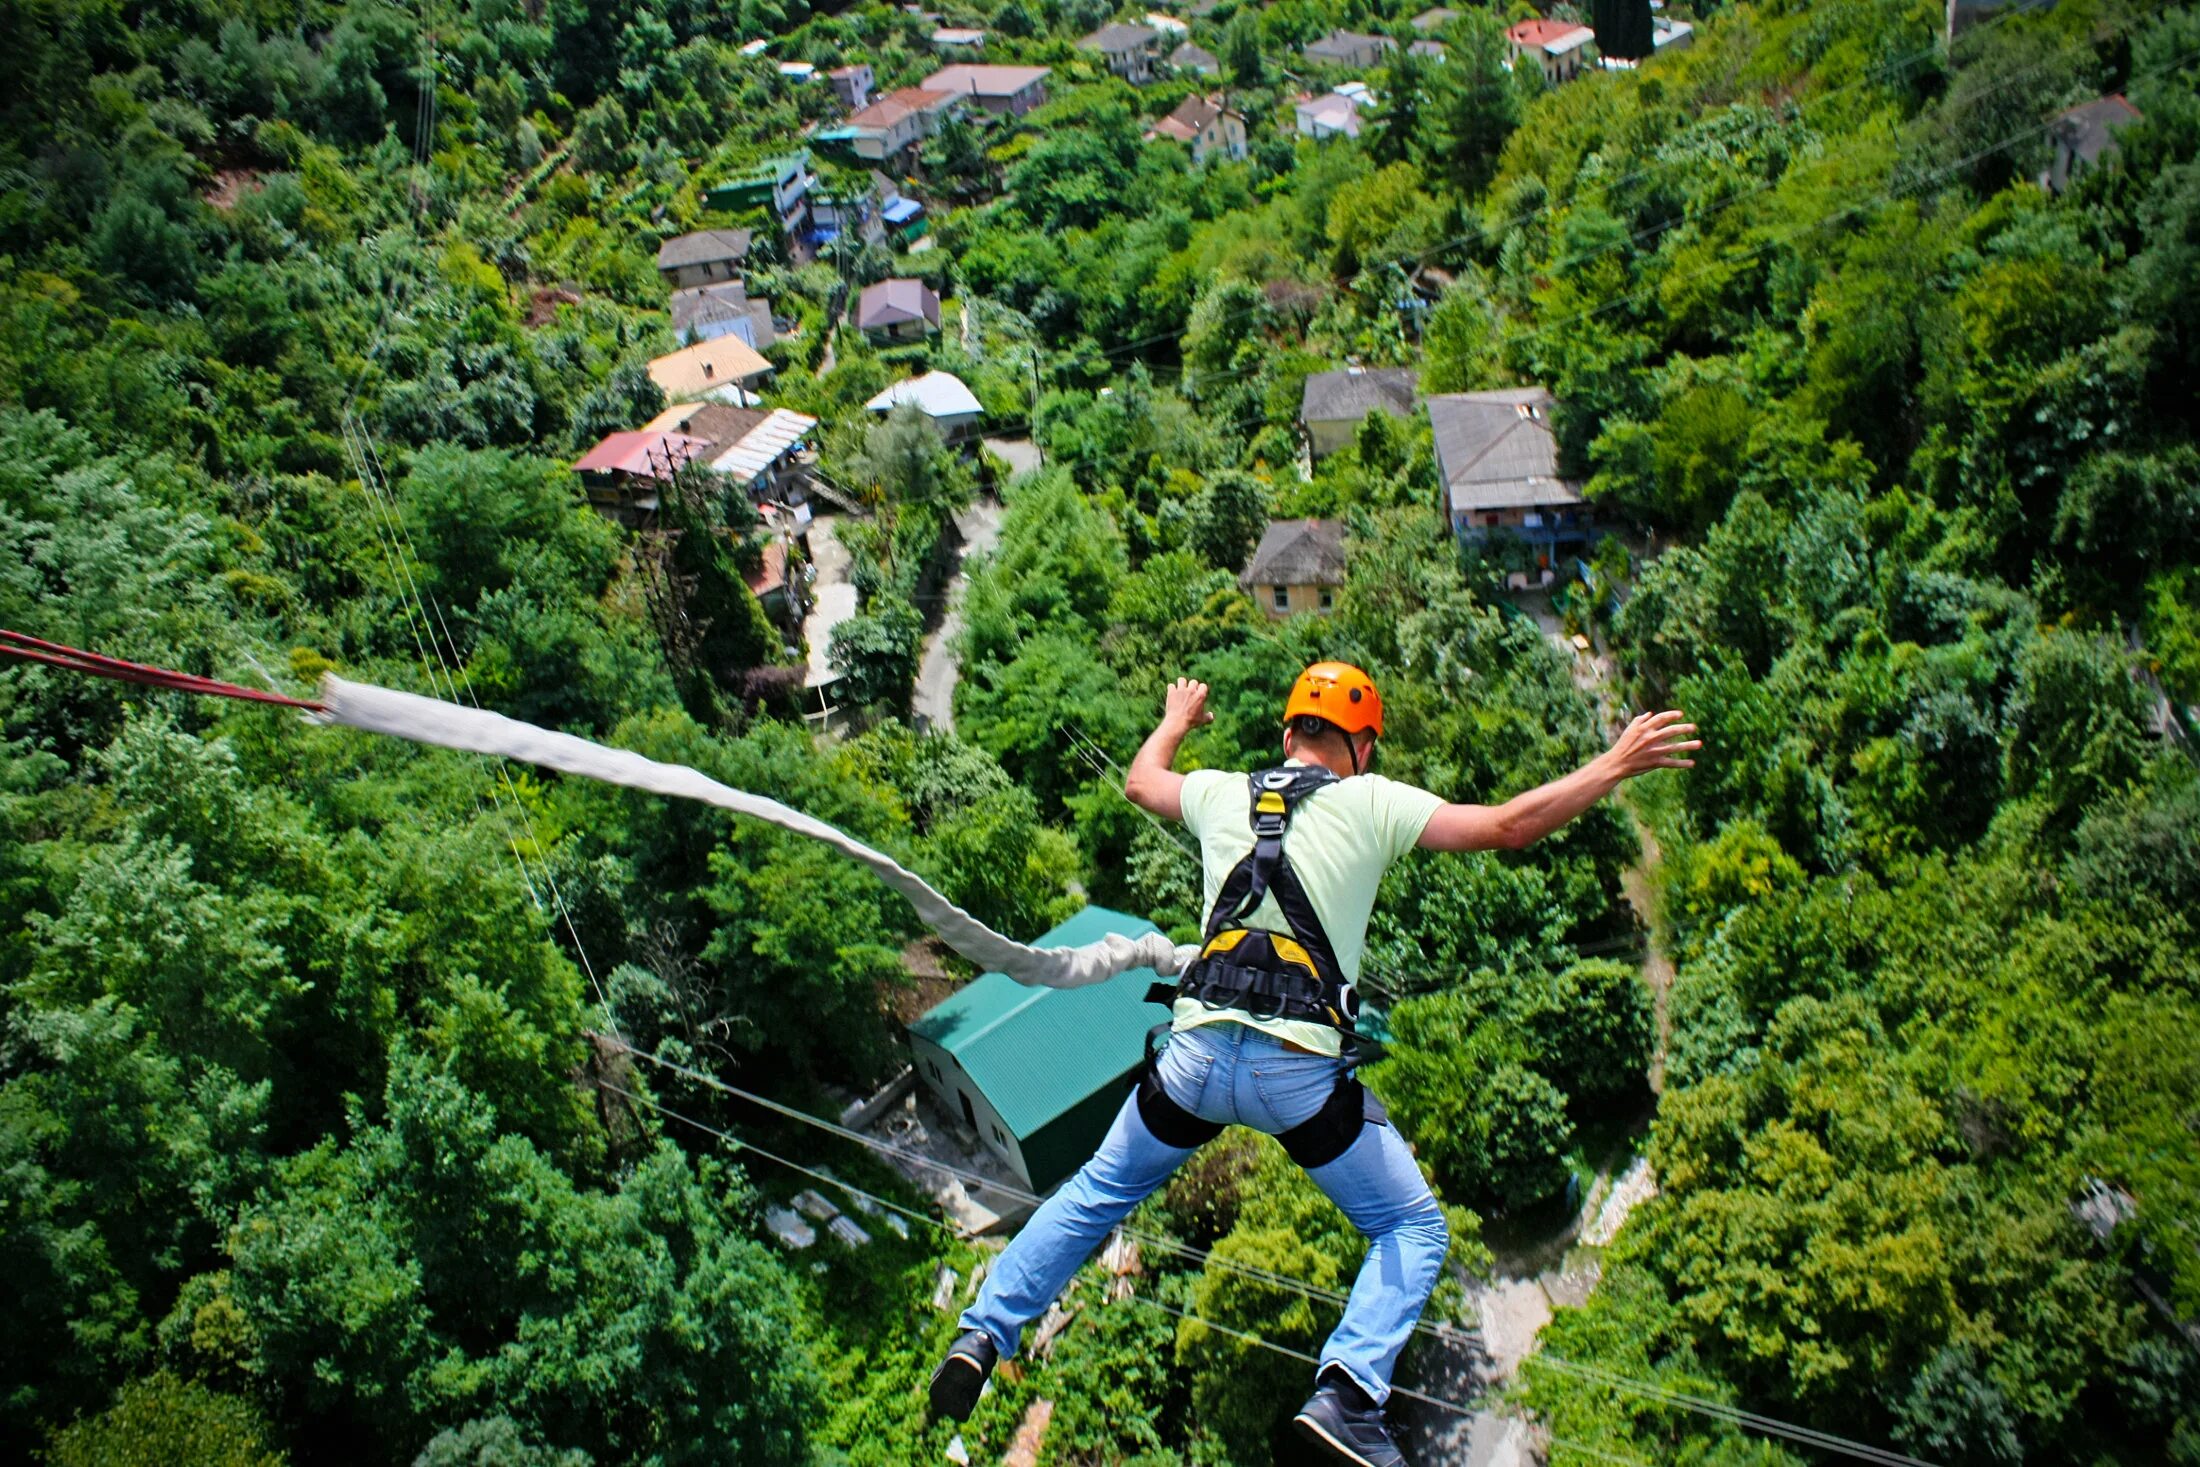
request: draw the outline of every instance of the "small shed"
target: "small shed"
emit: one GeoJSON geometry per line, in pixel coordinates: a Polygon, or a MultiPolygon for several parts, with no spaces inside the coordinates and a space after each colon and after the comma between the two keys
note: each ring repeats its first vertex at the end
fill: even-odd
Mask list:
{"type": "Polygon", "coordinates": [[[895,383],[869,400],[866,405],[869,411],[883,414],[891,412],[904,402],[912,403],[931,420],[949,443],[956,442],[976,427],[983,413],[982,405],[968,386],[959,377],[944,371],[933,371],[895,383]]]}
{"type": "MultiPolygon", "coordinates": [[[[1143,999],[1156,973],[1138,968],[1087,988],[1063,989],[1024,986],[999,972],[982,975],[908,1025],[919,1081],[1033,1192],[1046,1193],[1073,1173],[1100,1145],[1143,1059],[1145,1034],[1167,1014],[1143,999]]],[[[1033,941],[1040,948],[1079,946],[1115,933],[1134,939],[1159,930],[1150,922],[1104,908],[1089,907],[1033,941]]]]}

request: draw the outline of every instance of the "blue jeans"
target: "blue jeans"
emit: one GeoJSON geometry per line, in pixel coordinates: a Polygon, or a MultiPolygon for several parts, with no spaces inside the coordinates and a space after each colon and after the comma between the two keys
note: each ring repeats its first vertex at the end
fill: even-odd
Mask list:
{"type": "MultiPolygon", "coordinates": [[[[1379,1402],[1387,1398],[1394,1366],[1438,1278],[1450,1241],[1445,1220],[1406,1145],[1391,1125],[1369,1123],[1344,1155],[1308,1173],[1370,1242],[1342,1319],[1322,1350],[1322,1366],[1339,1365],[1379,1402]]],[[[986,1331],[1004,1358],[1015,1354],[1022,1326],[1041,1315],[1110,1232],[1193,1153],[1156,1140],[1139,1115],[1135,1095],[1125,1101],[1097,1154],[1041,1206],[996,1262],[960,1326],[986,1331]]],[[[1158,1060],[1158,1078],[1171,1101],[1205,1120],[1278,1134],[1308,1120],[1331,1094],[1344,1068],[1340,1060],[1292,1050],[1245,1024],[1225,1020],[1174,1034],[1158,1060]]]]}

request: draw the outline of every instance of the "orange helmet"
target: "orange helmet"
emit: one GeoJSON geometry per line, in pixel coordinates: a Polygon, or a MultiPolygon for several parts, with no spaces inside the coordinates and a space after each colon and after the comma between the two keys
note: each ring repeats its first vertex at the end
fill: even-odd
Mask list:
{"type": "Polygon", "coordinates": [[[1357,666],[1326,660],[1309,666],[1295,681],[1284,712],[1285,723],[1303,714],[1318,717],[1350,733],[1368,730],[1380,737],[1383,723],[1382,701],[1371,677],[1357,666]]]}

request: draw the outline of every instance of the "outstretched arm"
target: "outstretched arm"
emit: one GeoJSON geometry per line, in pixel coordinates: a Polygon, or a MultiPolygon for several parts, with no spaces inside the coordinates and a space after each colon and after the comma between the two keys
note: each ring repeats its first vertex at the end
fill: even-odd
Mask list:
{"type": "Polygon", "coordinates": [[[1675,710],[1637,716],[1610,749],[1573,773],[1517,796],[1499,806],[1446,804],[1431,817],[1418,843],[1421,848],[1444,851],[1522,848],[1564,826],[1613,790],[1626,779],[1656,768],[1692,768],[1694,760],[1682,756],[1701,747],[1694,724],[1682,722],[1683,713],[1675,710]]]}
{"type": "Polygon", "coordinates": [[[1126,774],[1125,793],[1134,803],[1156,815],[1173,821],[1182,819],[1181,796],[1184,776],[1173,771],[1173,762],[1182,739],[1194,728],[1213,720],[1205,708],[1208,685],[1186,678],[1177,678],[1167,692],[1162,720],[1136,753],[1126,774]]]}

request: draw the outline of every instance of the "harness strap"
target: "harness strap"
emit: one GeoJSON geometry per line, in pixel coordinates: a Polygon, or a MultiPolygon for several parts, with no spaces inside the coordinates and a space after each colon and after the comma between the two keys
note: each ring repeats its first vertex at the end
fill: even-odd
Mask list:
{"type": "Polygon", "coordinates": [[[1298,804],[1338,778],[1319,766],[1287,766],[1249,775],[1253,848],[1226,876],[1207,921],[1203,956],[1186,970],[1174,996],[1195,997],[1211,1006],[1245,1008],[1259,1017],[1322,1022],[1351,1033],[1358,1008],[1318,913],[1285,853],[1285,837],[1298,804]],[[1273,897],[1291,936],[1244,928],[1243,924],[1266,898],[1273,897]]]}

